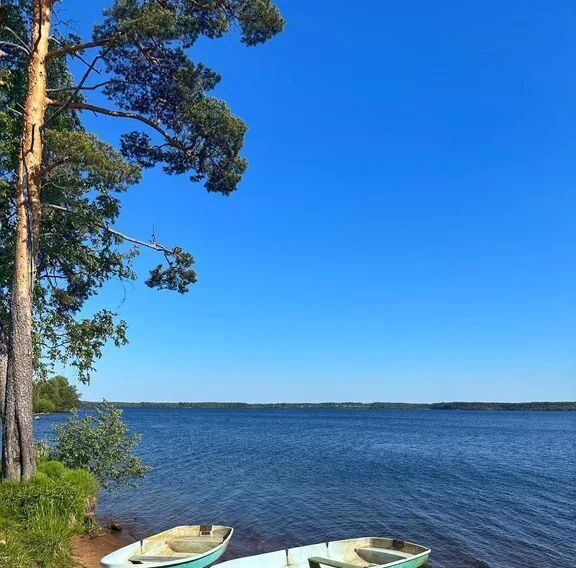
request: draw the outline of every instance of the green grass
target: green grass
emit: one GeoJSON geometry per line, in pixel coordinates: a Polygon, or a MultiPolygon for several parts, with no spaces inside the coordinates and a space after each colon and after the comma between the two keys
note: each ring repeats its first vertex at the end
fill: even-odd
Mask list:
{"type": "Polygon", "coordinates": [[[26,483],[12,483],[6,482],[0,484],[0,568],[66,568],[74,566],[71,542],[72,535],[85,532],[88,525],[85,521],[86,513],[94,504],[98,486],[94,477],[87,471],[69,469],[59,462],[51,461],[41,461],[38,466],[38,472],[32,480],[26,483]]]}

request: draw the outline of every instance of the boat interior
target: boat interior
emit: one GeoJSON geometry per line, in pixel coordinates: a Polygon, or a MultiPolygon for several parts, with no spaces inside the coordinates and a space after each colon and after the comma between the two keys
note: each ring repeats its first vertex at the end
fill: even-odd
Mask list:
{"type": "Polygon", "coordinates": [[[135,565],[143,565],[151,563],[171,562],[180,558],[195,558],[200,557],[223,543],[230,535],[232,530],[230,527],[206,525],[193,525],[177,527],[144,539],[137,550],[130,555],[129,562],[135,565]]]}
{"type": "Polygon", "coordinates": [[[395,539],[365,537],[367,538],[345,540],[300,547],[225,562],[226,568],[363,568],[400,565],[407,560],[430,551],[426,548],[412,543],[395,539]]]}

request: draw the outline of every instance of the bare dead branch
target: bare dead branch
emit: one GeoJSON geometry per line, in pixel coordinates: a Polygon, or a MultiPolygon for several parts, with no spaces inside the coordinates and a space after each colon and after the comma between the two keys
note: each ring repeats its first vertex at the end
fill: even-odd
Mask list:
{"type": "Polygon", "coordinates": [[[57,57],[69,54],[74,54],[80,51],[91,48],[104,46],[109,44],[111,40],[109,39],[105,39],[103,40],[88,42],[65,46],[51,51],[46,55],[46,58],[49,59],[53,57],[57,57]]]}
{"type": "Polygon", "coordinates": [[[0,41],[0,45],[3,45],[11,47],[22,51],[28,55],[30,55],[30,50],[26,47],[22,46],[22,45],[7,41],[0,41]]]}
{"type": "Polygon", "coordinates": [[[95,90],[104,86],[112,82],[112,80],[108,80],[89,86],[73,86],[69,87],[53,88],[47,89],[47,92],[55,93],[58,92],[62,92],[78,90],[95,90]]]}
{"type": "Polygon", "coordinates": [[[84,74],[80,82],[70,96],[67,102],[66,102],[49,117],[45,121],[43,128],[44,128],[53,120],[67,108],[67,103],[71,102],[74,97],[79,93],[90,74],[94,69],[96,63],[101,57],[101,55],[97,55],[93,60],[84,74]]]}
{"type": "MultiPolygon", "coordinates": [[[[118,237],[124,241],[133,243],[139,246],[144,247],[170,255],[176,255],[174,249],[169,248],[159,243],[154,239],[149,242],[138,239],[125,234],[103,224],[98,225],[105,231],[118,237]]],[[[71,214],[80,214],[82,213],[70,208],[50,203],[43,203],[44,206],[56,210],[71,214]]]]}
{"type": "Polygon", "coordinates": [[[30,48],[24,39],[16,32],[11,28],[5,25],[1,28],[9,32],[12,36],[16,38],[21,46],[26,49],[29,54],[30,52],[30,48]]]}

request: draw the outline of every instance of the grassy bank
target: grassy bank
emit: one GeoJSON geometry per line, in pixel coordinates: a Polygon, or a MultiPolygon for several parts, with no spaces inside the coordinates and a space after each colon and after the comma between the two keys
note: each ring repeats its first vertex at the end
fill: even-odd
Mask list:
{"type": "Polygon", "coordinates": [[[98,487],[95,477],[86,470],[73,470],[56,461],[41,461],[38,466],[38,471],[32,480],[26,483],[12,483],[6,482],[0,484],[0,567],[5,568],[29,568],[33,566],[40,568],[66,568],[74,566],[72,547],[72,539],[74,535],[89,532],[93,527],[93,520],[87,513],[94,505],[98,487]]]}

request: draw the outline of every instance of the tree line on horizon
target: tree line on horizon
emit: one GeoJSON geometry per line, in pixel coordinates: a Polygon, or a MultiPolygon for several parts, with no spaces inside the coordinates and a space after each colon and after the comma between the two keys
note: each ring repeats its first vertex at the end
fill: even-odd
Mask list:
{"type": "MultiPolygon", "coordinates": [[[[438,410],[495,410],[504,411],[508,410],[547,411],[576,411],[576,401],[562,401],[554,402],[550,401],[538,402],[454,402],[420,403],[374,402],[369,403],[353,402],[292,403],[256,403],[234,402],[113,402],[115,406],[122,408],[145,408],[152,409],[171,408],[226,409],[360,409],[405,409],[438,410]]],[[[81,401],[80,406],[84,408],[92,408],[101,403],[92,401],[81,401]]]]}

